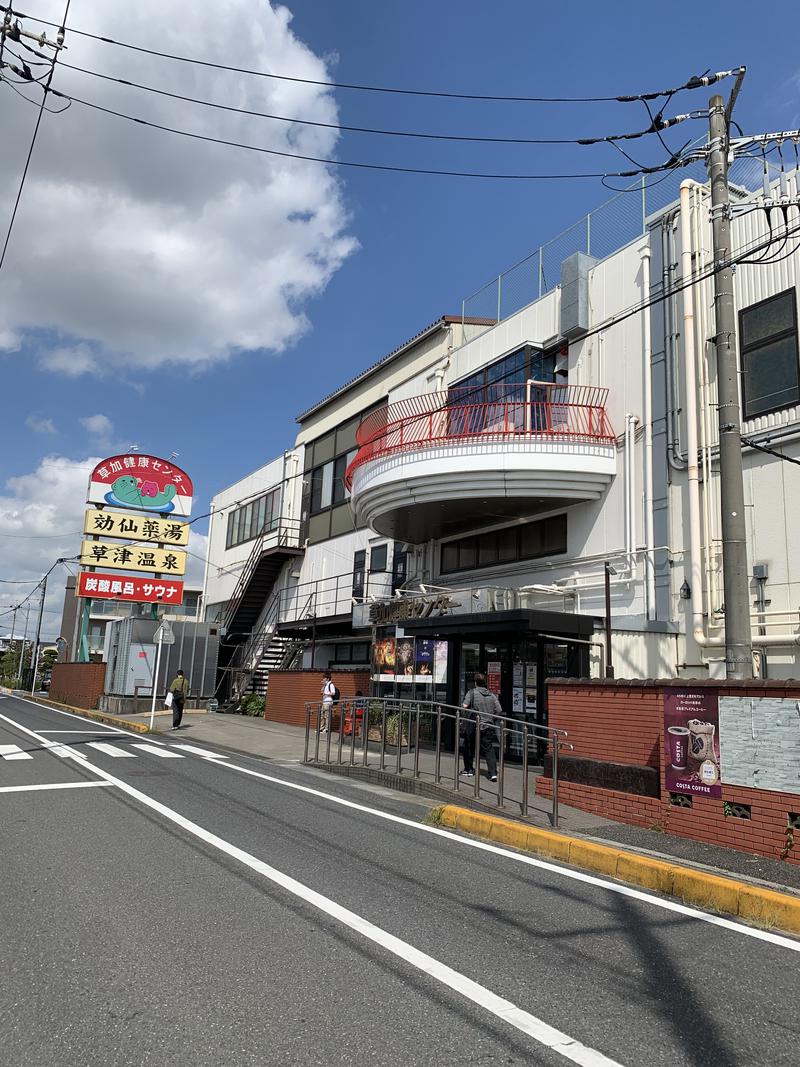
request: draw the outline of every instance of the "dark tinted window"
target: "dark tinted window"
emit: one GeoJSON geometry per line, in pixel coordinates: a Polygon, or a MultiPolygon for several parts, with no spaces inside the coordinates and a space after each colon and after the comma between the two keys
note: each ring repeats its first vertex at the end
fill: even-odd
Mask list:
{"type": "Polygon", "coordinates": [[[800,400],[800,375],[798,369],[797,322],[795,289],[792,289],[742,311],[740,315],[742,386],[744,417],[748,419],[797,404],[800,400]]]}
{"type": "Polygon", "coordinates": [[[567,516],[563,514],[516,527],[468,537],[446,543],[441,546],[440,569],[443,574],[552,555],[562,554],[567,551],[567,516]]]}

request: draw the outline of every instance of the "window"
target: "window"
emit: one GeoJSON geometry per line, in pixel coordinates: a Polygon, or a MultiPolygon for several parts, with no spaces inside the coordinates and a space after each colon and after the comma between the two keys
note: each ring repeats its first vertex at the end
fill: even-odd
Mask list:
{"type": "Polygon", "coordinates": [[[364,595],[365,579],[366,557],[366,550],[359,550],[354,553],[352,595],[356,598],[362,598],[364,595]]]}
{"type": "Polygon", "coordinates": [[[334,655],[333,662],[337,663],[354,664],[369,664],[370,660],[370,644],[367,642],[359,642],[357,643],[336,645],[334,648],[334,655]]]}
{"type": "Polygon", "coordinates": [[[264,531],[276,529],[279,519],[278,512],[280,505],[280,489],[276,489],[229,512],[227,523],[226,549],[256,538],[264,531]]]}
{"type": "Polygon", "coordinates": [[[405,585],[407,579],[408,565],[408,556],[406,547],[400,543],[396,543],[394,549],[392,567],[392,594],[405,585]]]}
{"type": "Polygon", "coordinates": [[[797,315],[795,290],[791,289],[740,312],[740,336],[743,408],[745,420],[798,404],[800,400],[800,375],[798,369],[797,315]]]}
{"type": "Polygon", "coordinates": [[[441,546],[440,569],[443,574],[554,555],[567,552],[567,517],[562,514],[515,527],[492,531],[448,542],[441,546]]]}
{"type": "Polygon", "coordinates": [[[370,555],[370,573],[376,573],[385,572],[387,568],[387,557],[388,553],[387,544],[374,546],[371,550],[370,555]]]}
{"type": "Polygon", "coordinates": [[[310,513],[314,515],[330,507],[344,502],[349,498],[344,479],[347,468],[355,456],[358,449],[350,450],[314,468],[311,473],[311,488],[310,513]]]}

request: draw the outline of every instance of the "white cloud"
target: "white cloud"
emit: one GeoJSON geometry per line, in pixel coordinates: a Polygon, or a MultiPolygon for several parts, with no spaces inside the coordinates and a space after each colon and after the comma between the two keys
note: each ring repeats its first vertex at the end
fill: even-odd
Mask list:
{"type": "MultiPolygon", "coordinates": [[[[44,367],[68,375],[118,373],[119,369],[153,368],[167,361],[200,367],[252,349],[283,350],[309,327],[303,306],[324,287],[354,248],[338,179],[320,164],[263,155],[177,137],[95,112],[75,103],[63,116],[47,116],[37,147],[36,164],[26,184],[0,295],[0,347],[18,346],[21,339],[38,346],[44,367]],[[41,344],[42,330],[55,334],[55,348],[41,344]]],[[[289,10],[256,0],[228,0],[223,6],[173,0],[166,15],[162,0],[112,6],[102,0],[83,0],[79,27],[132,43],[152,44],[153,26],[158,27],[157,48],[209,60],[325,81],[328,68],[291,32],[289,10]]],[[[67,60],[74,65],[176,92],[271,113],[335,123],[338,113],[330,93],[321,87],[246,76],[167,61],[73,35],[67,60]]],[[[129,114],[200,133],[284,151],[330,157],[336,150],[337,132],[232,114],[160,97],[61,68],[54,83],[62,91],[129,114]]],[[[4,149],[0,163],[0,181],[12,186],[24,157],[32,108],[4,93],[4,149]]],[[[60,0],[41,0],[36,14],[60,20],[60,0]]]]}
{"type": "MultiPolygon", "coordinates": [[[[0,553],[2,557],[4,578],[39,580],[58,558],[77,556],[79,551],[88,476],[100,457],[90,457],[76,462],[65,457],[53,455],[45,458],[34,471],[9,479],[0,495],[0,553]]],[[[60,564],[48,579],[43,635],[49,638],[58,636],[67,570],[60,564]]],[[[32,584],[9,585],[0,585],[0,612],[21,602],[33,588],[32,584]]],[[[39,601],[37,593],[17,615],[17,635],[23,631],[26,608],[30,605],[30,635],[35,624],[39,601]]],[[[11,615],[0,618],[0,632],[10,632],[11,615]]]]}
{"type": "Polygon", "coordinates": [[[40,418],[34,415],[28,415],[25,420],[25,424],[28,428],[37,433],[48,434],[55,434],[58,432],[52,420],[48,418],[40,418]]]}
{"type": "Polygon", "coordinates": [[[90,434],[107,439],[113,432],[113,425],[110,419],[104,414],[96,414],[96,415],[81,417],[78,421],[90,434]]]}

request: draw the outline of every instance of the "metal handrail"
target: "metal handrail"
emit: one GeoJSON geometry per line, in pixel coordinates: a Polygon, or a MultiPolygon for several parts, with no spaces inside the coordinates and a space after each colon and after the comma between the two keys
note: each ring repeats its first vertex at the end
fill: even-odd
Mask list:
{"type": "Polygon", "coordinates": [[[509,387],[485,386],[493,393],[492,399],[476,403],[467,395],[459,402],[457,392],[425,394],[387,405],[370,414],[359,427],[356,435],[360,448],[345,473],[345,485],[351,490],[354,471],[370,460],[402,451],[417,450],[424,447],[441,447],[471,439],[498,441],[573,441],[594,445],[611,445],[617,441],[605,409],[608,390],[600,387],[562,385],[546,383],[538,387],[547,399],[528,399],[525,385],[509,387]]]}
{"type": "MultiPolygon", "coordinates": [[[[446,718],[454,721],[456,739],[452,779],[454,792],[460,793],[459,748],[460,723],[465,721],[475,725],[478,720],[462,707],[439,702],[388,698],[358,697],[338,701],[330,711],[327,732],[322,729],[322,702],[306,702],[304,762],[343,765],[345,727],[350,726],[349,758],[344,763],[369,767],[370,752],[369,739],[370,717],[373,712],[380,716],[379,741],[371,753],[378,756],[378,766],[381,771],[386,769],[387,758],[388,719],[395,715],[395,742],[388,747],[394,749],[395,763],[394,774],[405,774],[408,769],[403,764],[403,751],[413,754],[412,778],[419,779],[420,721],[424,715],[434,719],[434,784],[439,785],[442,780],[442,723],[446,718]],[[360,761],[356,759],[355,736],[361,714],[360,761]],[[334,731],[338,734],[335,753],[331,752],[334,731]],[[320,747],[323,733],[325,737],[324,755],[320,758],[320,747]],[[313,754],[309,754],[314,729],[313,754]]],[[[529,738],[540,738],[552,749],[552,809],[550,817],[553,828],[559,825],[559,797],[558,792],[559,752],[573,747],[567,740],[566,731],[497,714],[485,726],[499,731],[500,757],[497,766],[497,807],[503,809],[507,801],[505,786],[505,737],[515,734],[521,735],[522,775],[521,815],[528,816],[529,738]]],[[[480,799],[480,751],[479,736],[476,730],[474,760],[474,798],[480,799]]]]}
{"type": "Polygon", "coordinates": [[[274,547],[300,547],[300,520],[280,518],[266,525],[257,539],[245,565],[233,593],[228,601],[225,613],[221,621],[224,627],[230,626],[241,602],[242,598],[266,547],[268,539],[274,539],[275,543],[274,547]]]}

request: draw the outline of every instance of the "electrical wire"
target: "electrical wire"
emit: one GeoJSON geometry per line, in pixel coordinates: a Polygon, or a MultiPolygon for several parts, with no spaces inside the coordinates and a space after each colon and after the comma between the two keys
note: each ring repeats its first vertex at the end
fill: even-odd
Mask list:
{"type": "MultiPolygon", "coordinates": [[[[16,86],[23,83],[15,83],[10,79],[0,74],[0,81],[6,84],[21,98],[33,106],[40,106],[33,100],[22,92],[16,86]]],[[[58,115],[62,114],[72,106],[70,101],[64,107],[57,109],[45,106],[45,110],[51,114],[58,115]]],[[[27,81],[23,84],[29,84],[27,81]]]]}
{"type": "MultiPolygon", "coordinates": [[[[667,164],[621,172],[543,173],[495,173],[447,170],[379,164],[358,161],[324,158],[248,144],[184,130],[123,113],[57,90],[51,89],[52,94],[102,113],[134,123],[190,139],[208,143],[213,143],[277,157],[290,158],[333,166],[387,172],[465,178],[507,180],[557,180],[616,177],[635,177],[642,173],[656,173],[662,171],[667,164]]],[[[670,161],[669,166],[684,165],[670,161]]]]}
{"type": "MultiPolygon", "coordinates": [[[[47,94],[50,88],[58,56],[57,50],[53,55],[51,66],[47,79],[43,86],[43,94],[19,186],[0,257],[0,270],[2,270],[25,183],[42,118],[44,113],[47,94]]],[[[64,26],[68,16],[71,0],[66,0],[64,15],[59,32],[59,44],[63,42],[64,26]]]]}
{"type": "Polygon", "coordinates": [[[530,138],[463,135],[407,131],[345,125],[284,116],[220,103],[169,91],[127,79],[110,76],[62,61],[62,67],[103,80],[173,99],[234,113],[288,123],[341,131],[393,137],[455,142],[544,145],[564,145],[573,144],[583,146],[637,139],[656,133],[663,143],[660,130],[698,116],[694,113],[677,116],[662,121],[664,125],[656,125],[652,114],[650,127],[644,130],[604,136],[575,138],[530,138]]]}
{"type": "MultiPolygon", "coordinates": [[[[671,96],[681,91],[705,87],[739,72],[738,70],[718,72],[711,75],[695,76],[678,86],[666,89],[641,93],[609,96],[546,97],[447,92],[328,81],[284,75],[233,66],[156,50],[69,27],[72,34],[141,53],[199,66],[271,79],[319,86],[329,89],[335,88],[380,93],[478,101],[536,103],[558,103],[633,102],[671,96]]],[[[32,15],[16,12],[19,18],[28,19],[47,26],[57,26],[52,22],[32,15]]],[[[11,6],[0,6],[0,10],[11,11],[11,6]]]]}

